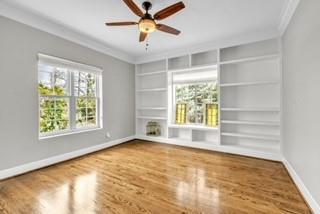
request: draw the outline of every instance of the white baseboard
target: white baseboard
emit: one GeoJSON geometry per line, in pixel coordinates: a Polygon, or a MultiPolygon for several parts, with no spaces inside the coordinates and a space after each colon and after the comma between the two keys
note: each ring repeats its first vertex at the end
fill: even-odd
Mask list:
{"type": "Polygon", "coordinates": [[[283,159],[283,163],[290,175],[296,185],[300,191],[306,201],[309,205],[312,210],[315,214],[320,214],[320,206],[313,197],[297,173],[289,162],[284,158],[283,159]]]}
{"type": "Polygon", "coordinates": [[[153,137],[142,135],[137,135],[136,138],[137,139],[145,140],[150,141],[161,143],[169,144],[187,147],[202,149],[220,152],[233,154],[246,156],[250,157],[259,158],[275,161],[277,161],[281,162],[283,158],[281,154],[280,153],[276,153],[261,151],[233,146],[221,145],[206,143],[200,142],[196,142],[185,140],[180,140],[168,138],[160,137],[153,137]]]}
{"type": "Polygon", "coordinates": [[[107,148],[135,139],[135,136],[131,136],[124,138],[115,140],[100,144],[90,147],[78,150],[63,154],[55,156],[45,159],[25,164],[11,168],[3,170],[0,171],[0,180],[1,180],[31,171],[52,165],[61,162],[81,156],[107,148]]]}

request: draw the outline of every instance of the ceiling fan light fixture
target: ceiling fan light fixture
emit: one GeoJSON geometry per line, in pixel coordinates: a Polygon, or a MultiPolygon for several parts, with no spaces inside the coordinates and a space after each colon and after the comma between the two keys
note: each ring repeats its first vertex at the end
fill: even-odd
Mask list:
{"type": "Polygon", "coordinates": [[[150,19],[141,19],[139,22],[139,28],[140,32],[147,33],[151,33],[155,31],[156,29],[156,24],[154,20],[150,19]]]}

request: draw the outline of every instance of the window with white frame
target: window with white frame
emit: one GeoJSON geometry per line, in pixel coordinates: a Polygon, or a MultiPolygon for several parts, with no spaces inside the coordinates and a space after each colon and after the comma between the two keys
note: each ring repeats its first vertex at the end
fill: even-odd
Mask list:
{"type": "Polygon", "coordinates": [[[38,71],[39,108],[39,132],[40,138],[45,137],[94,129],[101,128],[101,121],[102,117],[101,110],[101,69],[94,67],[66,60],[41,54],[39,54],[38,71]]]}
{"type": "Polygon", "coordinates": [[[218,118],[218,108],[217,73],[217,69],[214,67],[209,69],[199,70],[192,71],[192,70],[176,72],[172,72],[172,80],[173,104],[172,108],[174,117],[173,120],[177,124],[189,124],[198,125],[217,126],[218,118]]]}

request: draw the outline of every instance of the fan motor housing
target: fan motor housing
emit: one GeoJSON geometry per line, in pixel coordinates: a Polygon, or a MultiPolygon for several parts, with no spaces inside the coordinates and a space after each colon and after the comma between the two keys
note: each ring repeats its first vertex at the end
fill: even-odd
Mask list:
{"type": "Polygon", "coordinates": [[[142,7],[148,12],[152,7],[152,3],[148,1],[146,1],[142,3],[142,7]]]}

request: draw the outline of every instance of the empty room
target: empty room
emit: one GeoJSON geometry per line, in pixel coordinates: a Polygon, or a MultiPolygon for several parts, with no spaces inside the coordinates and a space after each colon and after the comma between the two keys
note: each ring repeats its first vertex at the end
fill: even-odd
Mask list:
{"type": "Polygon", "coordinates": [[[261,213],[320,214],[320,99],[316,96],[320,89],[320,1],[316,0],[63,0],[0,0],[0,89],[2,96],[0,108],[0,214],[76,214],[191,213],[222,214],[261,213]]]}

